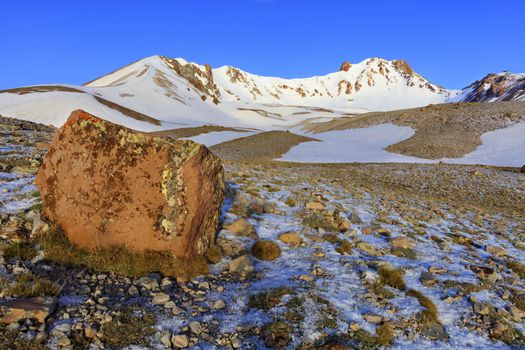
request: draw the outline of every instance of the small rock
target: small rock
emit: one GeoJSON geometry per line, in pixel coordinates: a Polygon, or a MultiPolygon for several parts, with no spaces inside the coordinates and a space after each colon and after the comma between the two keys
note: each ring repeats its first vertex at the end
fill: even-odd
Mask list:
{"type": "Polygon", "coordinates": [[[505,249],[498,246],[488,245],[485,247],[485,251],[495,256],[499,257],[504,256],[507,254],[505,249]]]}
{"type": "Polygon", "coordinates": [[[189,327],[193,334],[198,335],[202,333],[202,327],[200,323],[196,321],[192,321],[191,323],[190,321],[189,327]]]}
{"type": "Polygon", "coordinates": [[[366,242],[361,241],[357,243],[357,248],[366,253],[372,256],[380,256],[381,254],[381,252],[375,247],[371,244],[366,242]]]}
{"type": "Polygon", "coordinates": [[[60,347],[66,347],[72,344],[69,338],[65,335],[60,337],[57,340],[57,345],[60,347]]]}
{"type": "Polygon", "coordinates": [[[314,279],[314,277],[310,275],[304,274],[298,277],[299,280],[302,280],[308,282],[312,282],[314,279]]]}
{"type": "Polygon", "coordinates": [[[219,310],[224,309],[226,306],[225,302],[223,300],[219,299],[214,302],[213,307],[214,309],[219,310]]]}
{"type": "Polygon", "coordinates": [[[434,322],[429,325],[423,330],[423,334],[428,337],[432,339],[445,341],[449,339],[449,337],[445,329],[440,323],[434,322]]]}
{"type": "Polygon", "coordinates": [[[473,305],[473,310],[476,314],[483,315],[489,315],[490,311],[490,307],[488,304],[484,303],[475,302],[473,305]]]}
{"type": "Polygon", "coordinates": [[[292,245],[299,245],[301,242],[302,241],[300,236],[298,233],[294,232],[287,232],[282,234],[277,238],[281,241],[281,242],[292,245]]]}
{"type": "Polygon", "coordinates": [[[171,339],[171,334],[168,332],[162,332],[160,337],[160,341],[165,347],[170,348],[171,348],[172,344],[171,339]]]}
{"type": "Polygon", "coordinates": [[[227,230],[234,233],[238,234],[242,236],[251,237],[255,236],[254,238],[258,237],[257,236],[252,224],[245,219],[239,219],[234,222],[226,227],[227,230]]]}
{"type": "Polygon", "coordinates": [[[229,262],[228,267],[230,272],[239,273],[239,274],[248,273],[254,271],[254,267],[248,254],[245,254],[229,262]]]}
{"type": "Polygon", "coordinates": [[[383,321],[383,317],[379,315],[367,314],[366,314],[363,316],[366,321],[371,323],[378,324],[382,322],[383,321]]]}
{"type": "Polygon", "coordinates": [[[189,344],[189,341],[187,336],[185,335],[175,335],[171,338],[171,342],[174,348],[187,348],[189,344]]]}
{"type": "Polygon", "coordinates": [[[433,273],[429,272],[422,272],[420,278],[420,282],[425,285],[427,286],[432,285],[436,283],[436,279],[433,273]]]}
{"type": "Polygon", "coordinates": [[[145,277],[141,277],[137,282],[137,284],[147,289],[148,290],[153,290],[157,288],[158,288],[158,284],[157,280],[147,276],[143,276],[145,277]]]}
{"type": "Polygon", "coordinates": [[[170,297],[169,294],[163,293],[159,293],[153,297],[152,302],[155,305],[163,305],[170,301],[170,297]]]}
{"type": "Polygon", "coordinates": [[[391,240],[390,243],[393,248],[402,249],[412,249],[415,247],[415,243],[411,241],[408,237],[404,236],[400,236],[391,240]]]}
{"type": "Polygon", "coordinates": [[[312,210],[323,210],[325,209],[325,205],[319,202],[307,202],[305,206],[306,206],[307,209],[312,210]]]}

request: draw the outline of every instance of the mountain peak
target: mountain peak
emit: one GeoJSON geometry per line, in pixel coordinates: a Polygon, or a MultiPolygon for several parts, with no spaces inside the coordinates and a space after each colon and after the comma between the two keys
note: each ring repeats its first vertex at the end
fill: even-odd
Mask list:
{"type": "Polygon", "coordinates": [[[347,72],[352,66],[351,62],[345,61],[341,64],[339,71],[343,71],[347,72]]]}

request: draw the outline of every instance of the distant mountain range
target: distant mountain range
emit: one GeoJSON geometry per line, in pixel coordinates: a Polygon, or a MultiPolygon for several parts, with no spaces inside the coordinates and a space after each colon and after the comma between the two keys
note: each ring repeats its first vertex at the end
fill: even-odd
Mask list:
{"type": "Polygon", "coordinates": [[[133,63],[81,86],[60,84],[24,87],[0,91],[0,114],[58,126],[64,122],[72,110],[80,108],[106,119],[140,130],[155,130],[197,126],[208,124],[249,128],[263,130],[286,128],[310,120],[352,115],[373,111],[385,111],[450,102],[472,101],[505,101],[510,100],[525,101],[525,74],[502,73],[489,75],[461,90],[449,90],[434,84],[415,72],[406,61],[371,58],[355,64],[344,62],[338,71],[322,76],[298,79],[287,79],[254,75],[231,66],[225,66],[213,69],[209,66],[161,56],[152,56],[133,63]]]}

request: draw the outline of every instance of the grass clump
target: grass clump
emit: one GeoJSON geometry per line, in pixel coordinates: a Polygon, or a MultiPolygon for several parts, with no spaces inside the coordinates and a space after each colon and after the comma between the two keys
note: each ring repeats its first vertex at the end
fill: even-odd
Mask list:
{"type": "Polygon", "coordinates": [[[328,233],[329,234],[325,234],[322,236],[323,240],[324,240],[332,244],[340,243],[342,241],[338,236],[334,234],[328,233]]]}
{"type": "Polygon", "coordinates": [[[133,345],[144,346],[148,347],[150,345],[148,338],[155,334],[155,330],[156,318],[153,314],[129,307],[128,307],[115,311],[112,322],[105,323],[103,327],[104,336],[103,337],[104,343],[113,347],[123,348],[133,345]]]}
{"type": "Polygon", "coordinates": [[[295,207],[297,206],[297,202],[294,198],[290,197],[285,201],[285,204],[290,207],[295,207]]]}
{"type": "Polygon", "coordinates": [[[277,259],[281,254],[281,250],[278,245],[274,242],[269,240],[259,240],[253,245],[251,251],[252,255],[256,257],[257,259],[269,261],[277,259]]]}
{"type": "Polygon", "coordinates": [[[341,240],[340,245],[336,248],[336,252],[337,252],[342,255],[347,254],[351,254],[352,252],[352,246],[350,242],[346,240],[342,239],[344,240],[341,240]]]}
{"type": "Polygon", "coordinates": [[[46,346],[42,343],[40,343],[35,340],[29,340],[24,338],[24,334],[18,331],[6,329],[4,325],[0,325],[0,349],[19,350],[45,350],[46,346]]]}
{"type": "Polygon", "coordinates": [[[513,304],[520,309],[525,311],[525,294],[519,294],[514,292],[510,294],[510,298],[509,298],[512,304],[513,304]]]}
{"type": "Polygon", "coordinates": [[[17,258],[21,260],[31,260],[37,256],[37,251],[31,242],[24,241],[19,242],[15,242],[10,244],[3,249],[4,258],[9,259],[17,258]]]}
{"type": "Polygon", "coordinates": [[[507,267],[517,274],[520,278],[525,279],[525,265],[522,264],[516,261],[508,261],[507,263],[507,267]]]}
{"type": "Polygon", "coordinates": [[[391,252],[394,255],[398,257],[414,260],[417,258],[417,254],[415,250],[410,248],[393,248],[391,252]]]}
{"type": "Polygon", "coordinates": [[[376,328],[376,334],[374,335],[370,333],[365,330],[361,329],[354,331],[351,337],[356,343],[358,349],[377,349],[380,347],[387,347],[391,345],[394,339],[394,335],[392,327],[388,323],[383,323],[376,328]]]}
{"type": "Polygon", "coordinates": [[[186,259],[175,258],[171,252],[158,252],[154,251],[134,252],[123,246],[113,246],[90,251],[80,248],[69,241],[63,231],[54,225],[48,232],[39,235],[36,239],[45,252],[46,259],[62,265],[77,267],[86,267],[98,271],[106,271],[125,276],[142,276],[154,272],[159,272],[166,276],[190,278],[199,275],[206,274],[210,271],[205,255],[186,259]]]}
{"type": "Polygon", "coordinates": [[[266,291],[251,295],[248,303],[249,307],[254,308],[265,310],[268,310],[276,306],[280,303],[281,298],[285,295],[294,293],[291,289],[286,287],[278,287],[280,288],[275,288],[267,290],[266,291]]]}
{"type": "Polygon", "coordinates": [[[389,346],[391,345],[393,341],[394,335],[392,327],[388,324],[384,323],[379,325],[376,329],[376,340],[379,345],[384,346],[389,346]]]}
{"type": "Polygon", "coordinates": [[[405,272],[402,268],[397,269],[390,267],[382,266],[377,269],[380,279],[381,283],[400,290],[404,290],[406,287],[403,277],[405,272]]]}
{"type": "Polygon", "coordinates": [[[40,278],[36,276],[31,273],[27,273],[17,276],[17,277],[13,284],[8,287],[5,293],[10,296],[23,297],[27,298],[31,297],[42,296],[56,296],[60,293],[61,287],[60,285],[56,283],[46,279],[40,278]]]}
{"type": "Polygon", "coordinates": [[[262,337],[266,346],[272,348],[279,349],[283,349],[287,347],[292,340],[291,336],[293,329],[291,325],[282,320],[277,320],[273,322],[265,325],[262,330],[262,337]]]}
{"type": "Polygon", "coordinates": [[[323,229],[327,231],[337,231],[338,227],[334,222],[333,218],[326,216],[319,212],[313,211],[306,214],[303,219],[303,225],[315,229],[323,229]]]}
{"type": "Polygon", "coordinates": [[[222,259],[222,254],[220,249],[216,244],[212,243],[209,248],[206,254],[206,258],[208,262],[212,264],[216,264],[220,262],[222,259]]]}
{"type": "Polygon", "coordinates": [[[432,300],[420,292],[415,290],[410,290],[406,292],[407,296],[415,297],[419,302],[421,306],[426,309],[421,312],[422,320],[426,325],[434,323],[439,322],[439,317],[438,310],[436,306],[432,300]]]}

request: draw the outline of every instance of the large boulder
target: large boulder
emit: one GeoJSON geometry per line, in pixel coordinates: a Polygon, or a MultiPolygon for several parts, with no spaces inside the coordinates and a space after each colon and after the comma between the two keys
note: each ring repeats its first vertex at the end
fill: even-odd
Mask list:
{"type": "Polygon", "coordinates": [[[177,257],[188,257],[205,253],[214,237],[219,221],[219,214],[224,195],[224,181],[223,170],[220,160],[204,146],[188,140],[176,140],[157,137],[125,128],[100,119],[81,110],[73,112],[65,124],[56,133],[36,179],[44,205],[44,216],[59,224],[71,241],[79,246],[91,249],[117,245],[124,245],[132,250],[172,251],[177,257]]]}

